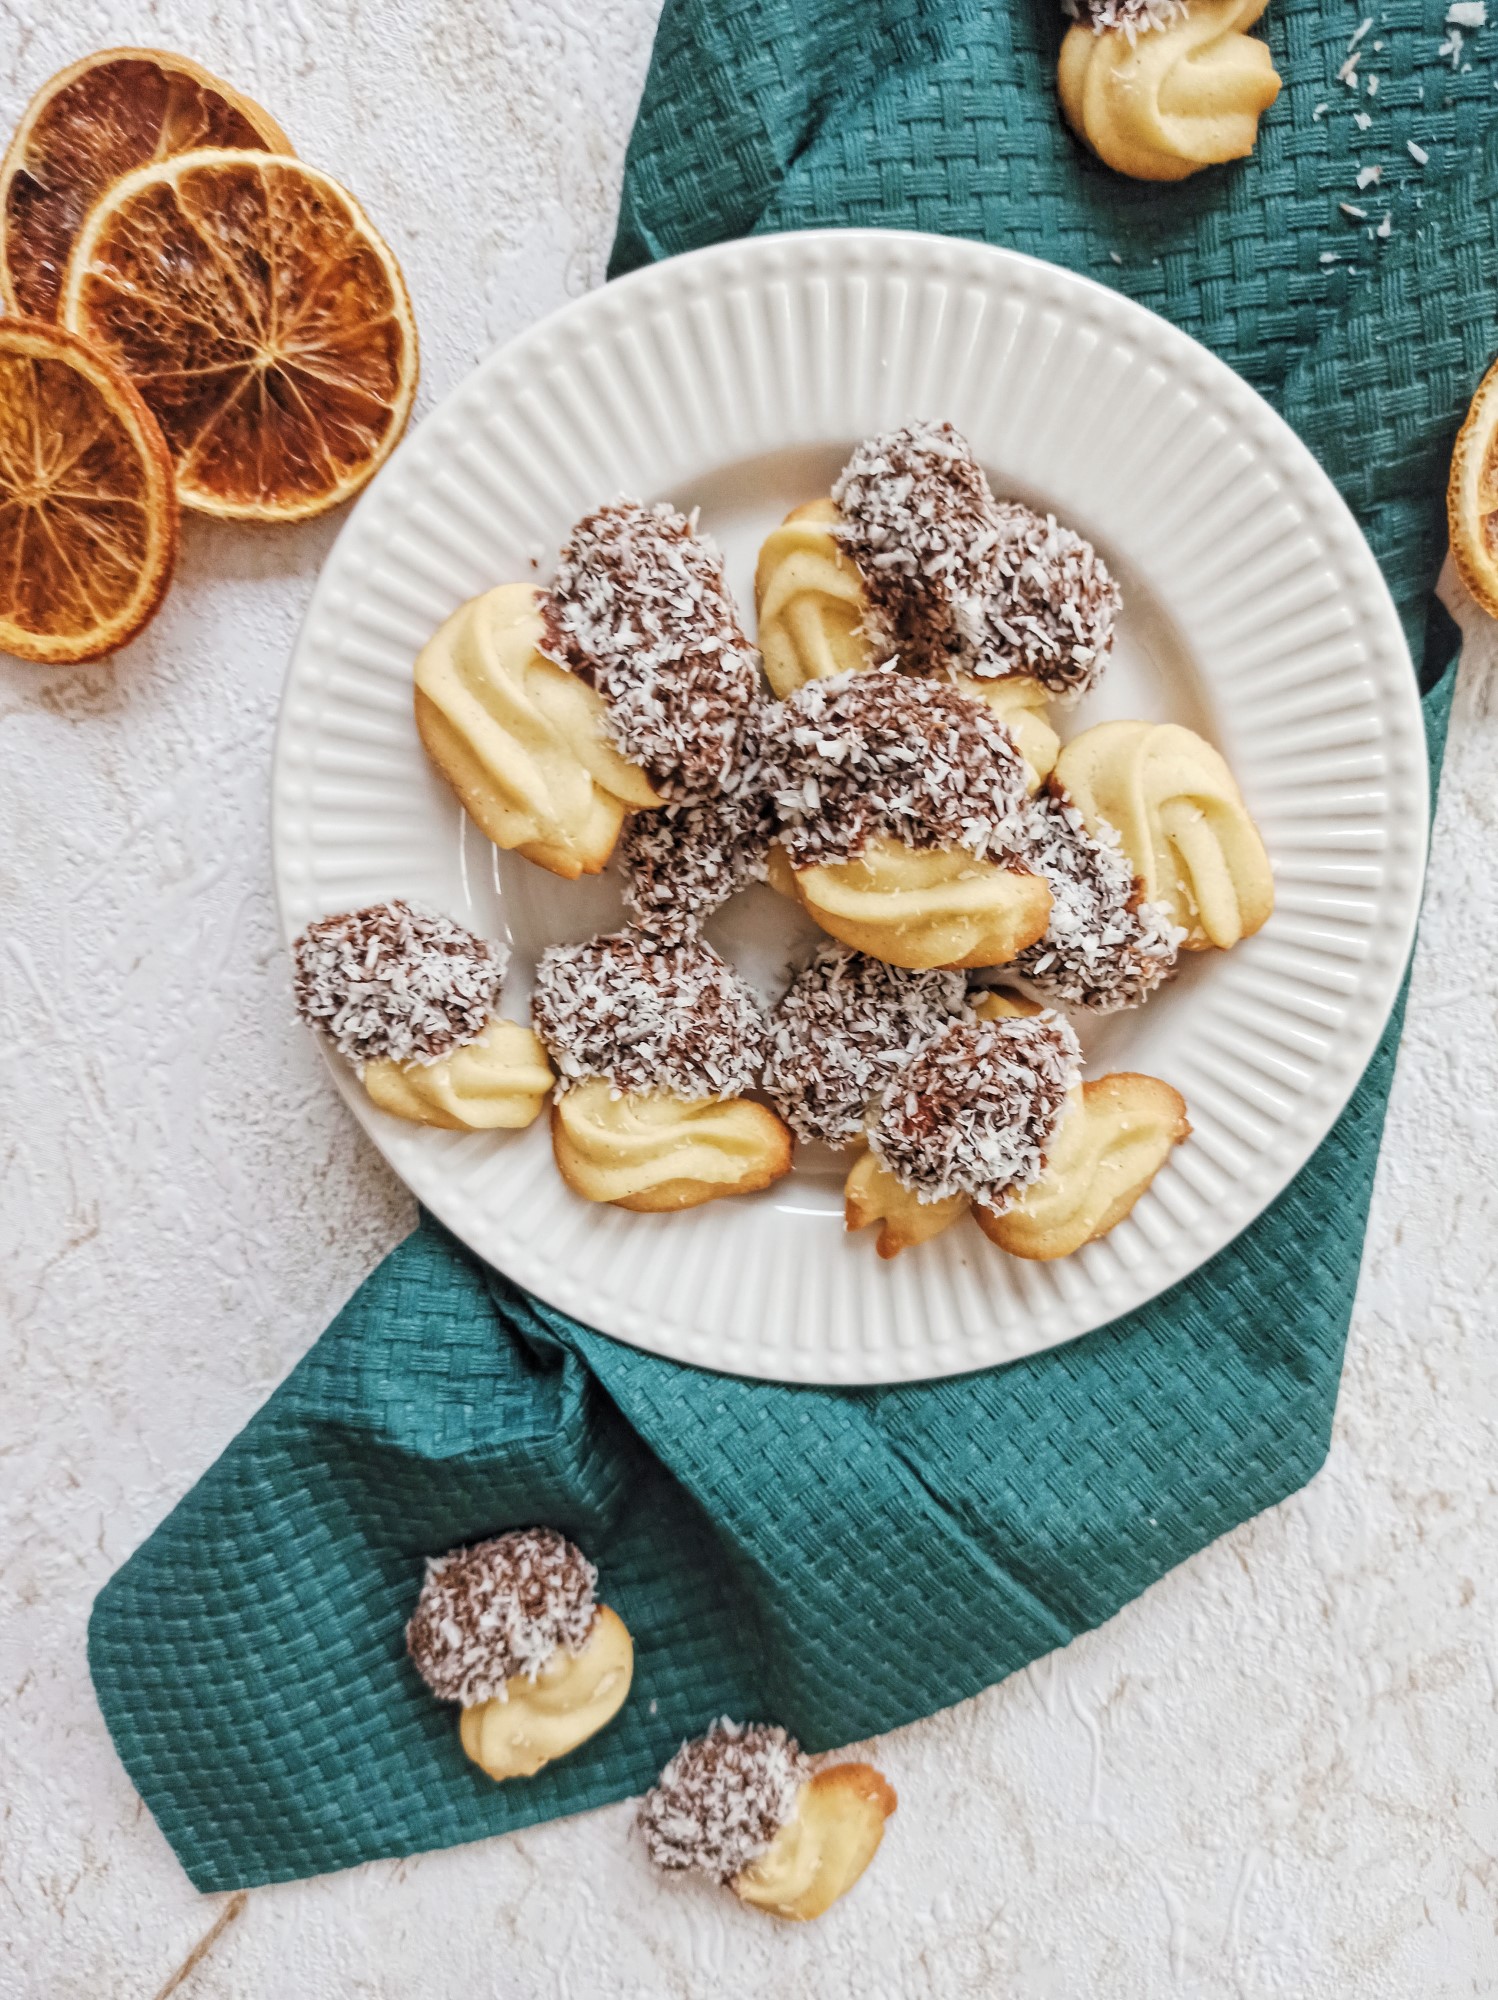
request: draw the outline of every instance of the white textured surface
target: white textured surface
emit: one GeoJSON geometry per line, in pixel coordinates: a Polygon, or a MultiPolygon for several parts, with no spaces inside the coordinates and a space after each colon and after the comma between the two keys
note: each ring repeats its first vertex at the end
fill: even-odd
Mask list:
{"type": "MultiPolygon", "coordinates": [[[[287,682],[273,777],[274,860],[286,942],[314,918],[402,894],[514,945],[507,1004],[523,1011],[526,975],[548,945],[616,925],[623,911],[599,908],[609,884],[564,885],[478,835],[423,752],[410,714],[411,661],[430,633],[468,598],[537,564],[546,578],[571,521],[620,490],[701,512],[748,613],[759,546],[788,510],[827,489],[853,441],[935,409],[969,439],[1000,493],[1043,507],[1092,536],[1125,590],[1117,644],[1099,693],[1054,719],[1063,737],[1120,716],[1196,724],[1225,755],[1260,826],[1276,876],[1276,909],[1264,930],[1232,953],[1195,953],[1149,1007],[1079,1025],[1089,1066],[1158,1075],[1184,1094],[1194,1129],[1126,1220],[1100,1242],[1054,1265],[1007,1258],[966,1223],[892,1268],[843,1227],[842,1172],[800,1157],[787,1178],[753,1198],[660,1217],[584,1203],[552,1173],[546,1124],[503,1137],[427,1131],[377,1112],[341,1064],[344,1098],[417,1198],[490,1262],[583,1322],[679,1360],[790,1381],[877,1382],[951,1375],[1045,1349],[1131,1312],[1229,1243],[1307,1161],[1366,1067],[1409,959],[1429,813],[1424,746],[1404,640],[1382,576],[1333,486],[1296,436],[1222,361],[1117,293],[1013,252],[910,232],[836,230],[721,244],[593,292],[481,363],[390,464],[341,537],[319,581],[287,682]]],[[[768,998],[778,997],[800,930],[785,899],[764,887],[725,910],[715,936],[768,998]]]]}
{"type": "MultiPolygon", "coordinates": [[[[1498,648],[1484,625],[1469,646],[1436,834],[1431,893],[1331,1461],[1312,1488],[1179,1570],[1103,1630],[971,1704],[885,1740],[878,1755],[903,1795],[881,1859],[856,1896],[812,1929],[780,1929],[707,1889],[653,1880],[620,1808],[464,1851],[254,1894],[176,1992],[184,2000],[656,1996],[1066,2000],[1454,2000],[1498,1989],[1498,1516],[1493,1473],[1498,1394],[1498,951],[1489,914],[1498,903],[1498,648]]],[[[0,664],[0,1368],[0,1995],[152,2000],[227,1906],[192,1894],[114,1760],[87,1688],[82,1634],[90,1595],[254,1409],[410,1218],[409,1204],[343,1109],[289,1011],[274,932],[265,826],[270,740],[280,673],[331,527],[284,536],[192,528],[181,583],[153,634],[115,667],[48,676],[0,664]]],[[[3,0],[5,110],[57,65],[96,43],[150,37],[187,47],[264,96],[310,156],[351,180],[406,261],[426,342],[426,406],[490,344],[598,275],[655,0],[385,0],[165,0],[161,2],[3,0]]]]}

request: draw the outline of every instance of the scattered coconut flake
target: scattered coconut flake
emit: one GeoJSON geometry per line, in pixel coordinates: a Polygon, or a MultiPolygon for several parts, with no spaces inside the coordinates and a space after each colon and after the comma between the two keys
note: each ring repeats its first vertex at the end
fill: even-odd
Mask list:
{"type": "Polygon", "coordinates": [[[1447,24],[1470,30],[1478,30],[1485,26],[1487,18],[1485,0],[1452,0],[1445,17],[1447,24]]]}
{"type": "Polygon", "coordinates": [[[1367,80],[1367,94],[1371,96],[1377,94],[1379,80],[1376,75],[1370,75],[1367,80]]]}
{"type": "Polygon", "coordinates": [[[960,847],[983,859],[1004,853],[1012,842],[1026,797],[1026,767],[1010,733],[982,702],[948,682],[913,678],[888,667],[811,681],[771,708],[765,752],[765,782],[781,828],[780,840],[796,867],[853,859],[880,833],[922,850],[960,847]]]}
{"type": "Polygon", "coordinates": [[[425,1581],[406,1633],[407,1652],[423,1680],[439,1698],[469,1707],[494,1699],[507,1699],[506,1682],[520,1674],[533,1681],[562,1646],[575,1653],[585,1644],[595,1623],[597,1571],[576,1546],[553,1529],[537,1528],[517,1531],[427,1560],[425,1581]]]}
{"type": "Polygon", "coordinates": [[[892,1077],[954,1019],[971,1017],[965,974],[954,970],[913,971],[891,966],[835,942],[822,945],[798,972],[770,1018],[765,1087],[780,1114],[801,1139],[845,1147],[863,1132],[869,1111],[892,1077]]]}
{"type": "Polygon", "coordinates": [[[1064,800],[1042,795],[1026,817],[1026,836],[1018,854],[1029,868],[1047,880],[1053,897],[1046,936],[1019,956],[1014,967],[1050,998],[1103,1014],[1141,1005],[1172,971],[1187,933],[1175,924],[1167,906],[1145,900],[1116,830],[1105,824],[1090,836],[1077,810],[1064,800]]]}
{"type": "Polygon", "coordinates": [[[1367,220],[1367,211],[1360,207],[1342,201],[1339,206],[1342,213],[1355,220],[1361,222],[1367,220]]]}
{"type": "Polygon", "coordinates": [[[1386,214],[1374,233],[1379,240],[1387,240],[1392,234],[1393,227],[1391,214],[1386,214]]]}
{"type": "Polygon", "coordinates": [[[1382,170],[1381,165],[1369,165],[1361,168],[1356,177],[1356,185],[1359,191],[1365,191],[1370,187],[1378,185],[1381,180],[1382,170]]]}
{"type": "Polygon", "coordinates": [[[603,697],[610,740],[665,796],[675,799],[702,795],[720,785],[732,767],[745,718],[759,695],[759,658],[743,635],[716,547],[689,520],[668,506],[621,500],[578,521],[563,549],[553,584],[543,598],[544,653],[568,667],[603,697]]]}
{"type": "Polygon", "coordinates": [[[758,1082],[764,1059],[766,1030],[762,1011],[747,986],[719,954],[700,940],[663,941],[627,931],[548,949],[538,963],[532,1009],[535,1027],[561,1073],[559,1093],[588,1078],[605,1077],[619,1094],[667,1093],[692,1101],[740,1096],[758,1082]]]}
{"type": "Polygon", "coordinates": [[[1439,44],[1437,52],[1438,56],[1450,58],[1451,66],[1455,71],[1460,65],[1464,41],[1461,31],[1453,27],[1444,41],[1439,44]]]}
{"type": "Polygon", "coordinates": [[[1371,115],[1364,111],[1360,111],[1353,114],[1353,122],[1360,131],[1366,131],[1373,125],[1371,115]]]}
{"type": "Polygon", "coordinates": [[[1407,140],[1407,150],[1416,163],[1422,166],[1428,163],[1429,153],[1424,147],[1412,140],[1407,140]]]}
{"type": "Polygon", "coordinates": [[[1313,109],[1312,115],[1313,121],[1318,121],[1322,118],[1329,108],[1328,102],[1320,102],[1313,109]]]}
{"type": "Polygon", "coordinates": [[[1324,267],[1340,261],[1339,253],[1332,251],[1323,251],[1319,257],[1319,263],[1324,267]]]}
{"type": "Polygon", "coordinates": [[[872,1153],[924,1203],[966,1194],[1000,1214],[1041,1174],[1068,1096],[1080,1073],[1080,1050],[1073,1030],[1060,1015],[1048,1010],[1034,1017],[955,1022],[928,1044],[887,1086],[868,1136],[872,1153]]]}
{"type": "Polygon", "coordinates": [[[308,926],[293,943],[295,1005],[304,1021],[325,1031],[343,1059],[359,1068],[374,1060],[430,1065],[480,1038],[497,1010],[509,953],[504,945],[484,940],[446,918],[398,899],[321,919],[308,926]]]}
{"type": "Polygon", "coordinates": [[[1115,251],[1109,251],[1110,260],[1116,265],[1122,266],[1124,260],[1121,254],[1115,251]]]}
{"type": "Polygon", "coordinates": [[[666,1871],[697,1870],[722,1883],[729,1883],[762,1854],[795,1812],[798,1796],[812,1769],[795,1740],[777,1726],[737,1724],[724,1716],[702,1738],[681,1745],[641,1804],[638,1821],[651,1861],[666,1871]]]}

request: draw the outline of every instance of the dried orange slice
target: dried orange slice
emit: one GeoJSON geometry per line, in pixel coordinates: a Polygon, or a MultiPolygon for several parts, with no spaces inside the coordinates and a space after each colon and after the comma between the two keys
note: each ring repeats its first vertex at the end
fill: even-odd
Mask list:
{"type": "Polygon", "coordinates": [[[1456,568],[1472,597],[1492,616],[1498,617],[1498,365],[1495,361],[1479,385],[1455,444],[1448,483],[1447,506],[1451,549],[1456,568]]]}
{"type": "Polygon", "coordinates": [[[56,75],[32,98],[0,166],[0,292],[11,312],[56,318],[68,257],[84,219],[100,194],[120,176],[150,162],[206,146],[227,146],[289,154],[293,149],[275,121],[255,103],[186,57],[149,49],[119,48],[96,53],[56,75]]]}
{"type": "Polygon", "coordinates": [[[25,659],[60,664],[98,658],[123,646],[144,628],[164,597],[175,560],[179,519],[170,459],[158,427],[130,381],[75,337],[49,322],[0,317],[0,648],[25,659]]]}
{"type": "Polygon", "coordinates": [[[205,149],[140,169],[115,183],[94,207],[73,249],[64,292],[63,321],[114,359],[132,378],[160,424],[175,464],[179,497],[188,508],[234,519],[297,520],[320,513],[355,494],[391,452],[407,421],[419,373],[416,331],[400,267],[353,197],[330,177],[290,157],[205,149]]]}

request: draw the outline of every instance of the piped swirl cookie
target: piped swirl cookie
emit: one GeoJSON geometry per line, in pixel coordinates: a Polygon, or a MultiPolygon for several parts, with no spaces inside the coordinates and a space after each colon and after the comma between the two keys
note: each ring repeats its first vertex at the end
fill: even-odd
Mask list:
{"type": "Polygon", "coordinates": [[[1053,696],[1072,700],[1093,686],[1108,657],[1121,602],[1119,588],[1092,545],[1067,527],[1018,503],[997,501],[967,441],[948,423],[919,422],[866,440],[853,453],[833,489],[840,546],[862,578],[868,604],[862,624],[877,657],[929,672],[940,668],[981,679],[1012,675],[1032,676],[1053,696]]]}
{"type": "MultiPolygon", "coordinates": [[[[1044,1261],[1069,1255],[1124,1221],[1190,1127],[1181,1095],[1156,1078],[1120,1072],[1083,1085],[1077,1079],[1075,1044],[1063,1022],[1019,997],[995,992],[972,997],[974,1014],[1001,1027],[1005,1042],[1000,1143],[990,1157],[1020,1161],[1006,1187],[986,1195],[974,1189],[977,1168],[953,1174],[939,1145],[913,1149],[905,1137],[894,1155],[872,1146],[852,1167],[845,1189],[845,1220],[850,1231],[878,1224],[877,1252],[886,1260],[939,1235],[970,1210],[985,1235],[1008,1254],[1044,1261]],[[1015,1091],[1012,1064],[1039,1072],[1015,1091]]],[[[950,1087],[931,1089],[931,1071],[950,1068],[939,1042],[888,1087],[884,1109],[907,1087],[903,1116],[939,1141],[953,1101],[950,1087]]],[[[993,1087],[984,1090],[985,1114],[992,1119],[993,1087]]]]}
{"type": "MultiPolygon", "coordinates": [[[[806,682],[896,663],[905,671],[920,671],[920,662],[907,655],[896,662],[881,660],[866,624],[870,608],[858,568],[842,550],[837,531],[843,517],[830,498],[795,510],[763,545],[756,577],[760,640],[766,673],[777,696],[787,698],[806,682]]],[[[1005,674],[982,679],[954,674],[943,660],[937,669],[965,692],[982,700],[1012,734],[1027,767],[1029,790],[1037,792],[1053,766],[1061,744],[1046,715],[1052,694],[1040,681],[1027,674],[1005,674]]]]}
{"type": "Polygon", "coordinates": [[[1106,1234],[1128,1215],[1171,1154],[1190,1134],[1185,1102],[1178,1092],[1159,1079],[1132,1073],[1115,1073],[1082,1085],[1073,1092],[1050,1146],[1044,1170],[1008,1207],[999,1212],[980,1201],[972,1212],[985,1235],[1008,1254],[1039,1261],[1064,1257],[1106,1234]]]}
{"type": "Polygon", "coordinates": [[[626,812],[660,805],[662,796],[612,740],[605,700],[593,687],[541,653],[545,629],[542,594],[526,584],[502,585],[466,603],[442,625],[418,657],[415,670],[415,715],[423,745],[474,821],[497,847],[518,853],[567,880],[602,870],[612,852],[626,812]]]}
{"type": "Polygon", "coordinates": [[[519,1530],[429,1560],[419,1600],[406,1632],[407,1652],[418,1673],[438,1699],[460,1705],[460,1744],[471,1760],[496,1780],[530,1776],[602,1730],[624,1705],[633,1675],[633,1646],[627,1628],[612,1610],[595,1602],[597,1571],[576,1546],[550,1528],[519,1530]]]}
{"type": "Polygon", "coordinates": [[[358,1073],[368,1095],[382,1110],[413,1122],[453,1129],[518,1129],[534,1122],[555,1082],[542,1045],[530,1030],[497,1014],[508,951],[442,917],[397,900],[321,919],[305,928],[293,945],[295,999],[299,1012],[358,1073]]]}
{"type": "Polygon", "coordinates": [[[910,969],[1004,964],[1045,934],[1051,892],[1012,853],[1027,792],[1026,769],[1012,738],[982,704],[946,682],[913,679],[888,669],[809,682],[771,713],[766,752],[766,782],[780,830],[770,861],[770,880],[794,895],[825,932],[860,951],[910,969]]]}
{"type": "Polygon", "coordinates": [[[1106,839],[1105,828],[1114,828],[1146,899],[1168,910],[1187,950],[1227,949],[1260,929],[1274,910],[1274,882],[1266,850],[1231,772],[1220,754],[1201,737],[1180,725],[1124,721],[1100,724],[1078,736],[1063,750],[1051,779],[1052,790],[1076,809],[1090,835],[1106,839]]]}
{"type": "Polygon", "coordinates": [[[887,1085],[869,1131],[870,1152],[887,1171],[922,1202],[935,1204],[962,1195],[1001,1214],[1042,1174],[1069,1095],[1079,1077],[1081,1057],[1075,1034],[1062,1016],[1048,1010],[1031,1017],[958,1020],[933,1039],[887,1085]]]}
{"type": "Polygon", "coordinates": [[[727,780],[738,759],[742,729],[759,696],[759,658],[745,638],[716,547],[671,507],[623,500],[590,515],[575,525],[546,598],[546,651],[602,696],[610,740],[666,801],[694,798],[715,790],[727,780]]]}
{"type": "Polygon", "coordinates": [[[548,950],[538,967],[532,1017],[561,1074],[552,1121],[553,1149],[562,1178],[583,1198],[639,1211],[676,1211],[732,1194],[758,1191],[790,1170],[792,1135],[773,1112],[743,1095],[760,1081],[765,1049],[765,1020],[752,994],[720,955],[696,939],[669,943],[625,932],[548,950]]]}
{"type": "Polygon", "coordinates": [[[701,1738],[681,1746],[643,1802],[638,1820],[651,1861],[667,1872],[695,1870],[732,1889],[742,1901],[785,1919],[805,1921],[819,1916],[854,1885],[874,1857],[898,1801],[893,1788],[873,1766],[850,1762],[816,1769],[781,1728],[735,1724],[724,1717],[701,1738]]]}
{"type": "Polygon", "coordinates": [[[588,516],[574,527],[549,591],[505,585],[459,608],[422,651],[416,665],[416,718],[424,744],[468,811],[490,839],[569,879],[601,870],[612,852],[625,814],[712,792],[730,776],[738,757],[740,733],[759,691],[757,657],[742,633],[716,550],[671,508],[623,501],[588,516]]]}
{"type": "Polygon", "coordinates": [[[1095,155],[1121,174],[1147,181],[1176,182],[1212,165],[1247,156],[1255,144],[1260,116],[1276,101],[1281,85],[1268,46],[1247,33],[1264,12],[1268,0],[1196,0],[1165,13],[1157,4],[1149,32],[1137,32],[1146,9],[1117,7],[1093,8],[1091,20],[1072,25],[1063,41],[1058,70],[1058,89],[1066,122],[1095,155]],[[1119,26],[1107,25],[1114,11],[1124,15],[1119,26]]]}

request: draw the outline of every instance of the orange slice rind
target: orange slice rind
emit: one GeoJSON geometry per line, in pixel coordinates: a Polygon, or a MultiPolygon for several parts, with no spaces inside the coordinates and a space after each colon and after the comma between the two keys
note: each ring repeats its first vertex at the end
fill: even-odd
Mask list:
{"type": "Polygon", "coordinates": [[[184,507],[223,517],[272,521],[303,520],[342,503],[362,487],[392,451],[408,419],[419,371],[416,329],[399,264],[351,194],[329,176],[291,157],[207,148],[146,166],[116,182],[94,207],[71,253],[63,299],[63,321],[125,369],[162,427],[184,507]]]}
{"type": "Polygon", "coordinates": [[[190,59],[167,52],[141,48],[115,48],[96,53],[53,76],[31,99],[0,165],[0,293],[9,312],[56,319],[70,250],[94,202],[118,177],[148,163],[208,145],[291,153],[292,148],[277,123],[258,105],[190,59]]]}
{"type": "Polygon", "coordinates": [[[1498,617],[1498,365],[1496,361],[1479,384],[1453,450],[1447,494],[1448,521],[1453,562],[1469,594],[1489,615],[1498,617]]]}
{"type": "Polygon", "coordinates": [[[142,630],[162,601],[176,560],[178,513],[170,459],[155,420],[128,379],[74,336],[46,321],[0,318],[0,649],[29,660],[55,665],[95,659],[119,649],[142,630]]]}

